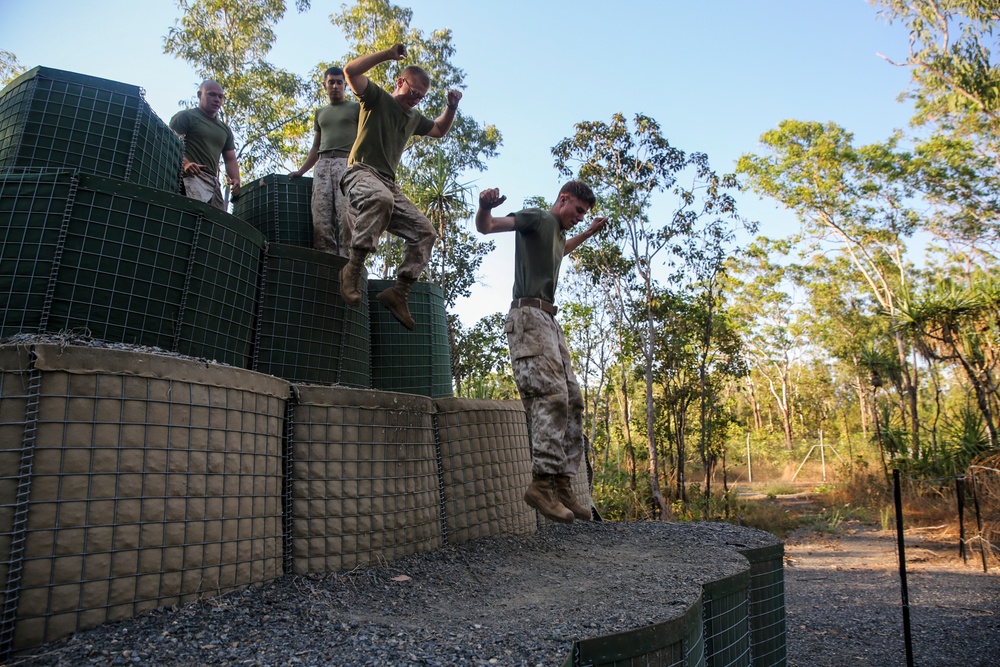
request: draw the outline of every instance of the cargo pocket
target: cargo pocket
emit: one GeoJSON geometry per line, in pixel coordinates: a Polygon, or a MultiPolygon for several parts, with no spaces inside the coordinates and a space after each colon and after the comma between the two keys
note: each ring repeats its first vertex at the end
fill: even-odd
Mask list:
{"type": "Polygon", "coordinates": [[[547,334],[545,323],[541,318],[548,317],[542,310],[522,308],[509,314],[505,323],[505,327],[511,359],[515,360],[542,355],[545,352],[544,338],[547,334]]]}

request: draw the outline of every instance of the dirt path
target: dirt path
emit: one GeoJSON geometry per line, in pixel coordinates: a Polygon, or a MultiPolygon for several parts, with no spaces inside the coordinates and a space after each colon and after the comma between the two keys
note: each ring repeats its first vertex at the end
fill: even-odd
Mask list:
{"type": "MultiPolygon", "coordinates": [[[[851,666],[872,667],[906,665],[901,595],[895,534],[857,523],[844,522],[836,535],[803,530],[786,539],[785,584],[789,665],[793,667],[851,666]]],[[[929,531],[912,531],[905,542],[914,664],[923,667],[972,667],[998,664],[1000,653],[1000,572],[995,568],[985,575],[977,553],[965,564],[958,555],[957,542],[937,540],[929,531]]]]}

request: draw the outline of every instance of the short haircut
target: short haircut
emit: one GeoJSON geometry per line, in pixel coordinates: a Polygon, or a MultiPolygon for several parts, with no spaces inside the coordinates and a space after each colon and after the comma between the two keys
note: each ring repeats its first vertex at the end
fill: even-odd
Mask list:
{"type": "Polygon", "coordinates": [[[330,66],[324,73],[323,78],[324,82],[328,76],[332,75],[341,77],[346,79],[343,69],[335,66],[330,66]]]}
{"type": "Polygon", "coordinates": [[[416,79],[420,82],[426,85],[430,86],[430,78],[427,72],[417,65],[409,65],[403,69],[399,76],[403,78],[412,77],[416,79]]]}
{"type": "Polygon", "coordinates": [[[565,193],[575,197],[581,201],[587,204],[592,208],[596,202],[595,196],[591,188],[585,183],[579,180],[572,180],[563,185],[558,194],[561,195],[565,193]]]}

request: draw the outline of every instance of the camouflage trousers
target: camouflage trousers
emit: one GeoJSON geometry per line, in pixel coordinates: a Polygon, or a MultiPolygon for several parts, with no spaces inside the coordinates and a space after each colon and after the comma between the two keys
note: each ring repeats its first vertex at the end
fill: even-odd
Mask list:
{"type": "Polygon", "coordinates": [[[571,365],[571,360],[562,330],[553,317],[539,308],[521,307],[509,310],[505,326],[516,384],[527,413],[532,451],[532,474],[576,475],[584,455],[585,447],[582,419],[584,407],[582,394],[571,365]]]}
{"type": "Polygon", "coordinates": [[[313,168],[313,178],[311,203],[314,244],[314,249],[345,256],[349,255],[351,228],[351,209],[346,197],[340,191],[340,182],[347,169],[347,157],[335,157],[332,153],[320,154],[313,168]]]}
{"type": "Polygon", "coordinates": [[[200,173],[192,175],[184,175],[182,179],[186,196],[208,204],[215,208],[225,211],[227,206],[221,191],[221,185],[217,176],[202,169],[200,173]]]}
{"type": "Polygon", "coordinates": [[[377,248],[379,238],[386,231],[405,240],[405,246],[403,259],[397,270],[397,277],[406,279],[417,280],[429,262],[432,249],[437,237],[436,230],[426,217],[402,193],[396,184],[365,164],[357,163],[348,169],[341,184],[343,192],[347,195],[354,213],[351,247],[369,253],[377,248]]]}

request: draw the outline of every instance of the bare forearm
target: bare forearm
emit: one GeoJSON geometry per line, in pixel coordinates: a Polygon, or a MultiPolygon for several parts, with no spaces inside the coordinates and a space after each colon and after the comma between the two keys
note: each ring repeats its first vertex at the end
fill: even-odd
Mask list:
{"type": "Polygon", "coordinates": [[[344,72],[347,77],[363,75],[371,69],[381,63],[396,59],[396,52],[393,47],[369,54],[359,56],[353,60],[344,67],[344,72]]]}

